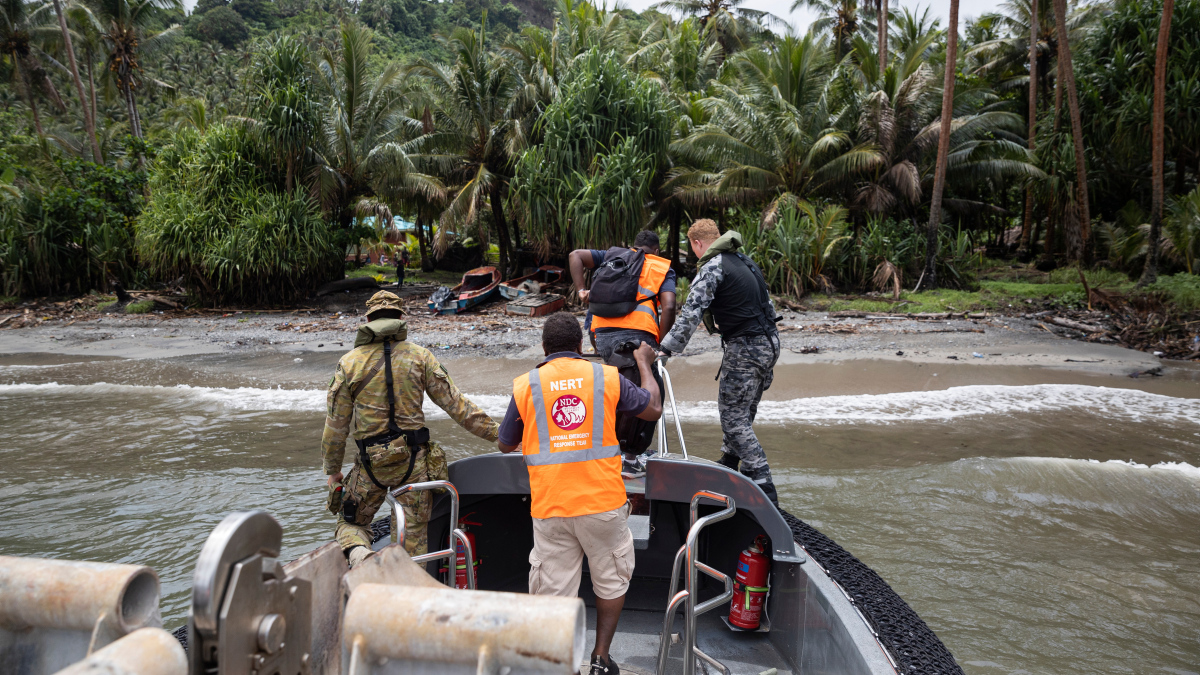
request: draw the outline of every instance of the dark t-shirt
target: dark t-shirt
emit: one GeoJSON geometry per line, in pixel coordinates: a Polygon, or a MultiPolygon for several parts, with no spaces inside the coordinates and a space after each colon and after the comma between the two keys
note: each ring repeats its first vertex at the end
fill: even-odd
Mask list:
{"type": "MultiPolygon", "coordinates": [[[[649,392],[634,384],[623,376],[619,376],[620,380],[620,396],[616,411],[633,415],[637,415],[644,411],[650,400],[649,392]]],[[[517,445],[523,440],[524,422],[520,415],[515,399],[510,396],[510,402],[504,418],[499,429],[499,442],[511,446],[517,445]]],[[[558,358],[581,358],[578,354],[571,352],[558,352],[549,356],[544,360],[543,364],[558,358]]]]}

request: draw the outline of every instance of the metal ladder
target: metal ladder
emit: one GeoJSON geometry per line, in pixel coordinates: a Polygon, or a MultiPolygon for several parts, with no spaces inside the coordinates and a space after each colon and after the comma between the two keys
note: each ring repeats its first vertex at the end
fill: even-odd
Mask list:
{"type": "Polygon", "coordinates": [[[446,489],[451,497],[450,516],[451,531],[448,542],[449,548],[412,557],[412,561],[419,564],[446,558],[448,571],[446,584],[451,588],[455,588],[456,568],[456,554],[455,541],[461,544],[465,554],[468,590],[476,590],[473,555],[469,540],[464,531],[457,527],[459,510],[459,495],[456,488],[448,481],[439,480],[404,485],[388,491],[386,499],[392,510],[391,541],[402,545],[406,523],[403,509],[396,499],[409,492],[446,489]]]}
{"type": "Polygon", "coordinates": [[[671,630],[676,610],[680,603],[684,602],[683,661],[683,675],[695,675],[697,656],[725,674],[730,675],[730,670],[723,664],[702,652],[696,645],[696,620],[699,615],[730,601],[733,596],[733,583],[730,577],[696,559],[700,532],[708,525],[731,517],[737,512],[734,498],[704,490],[694,493],[690,503],[690,527],[684,544],[677,553],[673,564],[671,581],[669,589],[669,602],[664,620],[657,665],[657,675],[664,675],[670,646],[671,630]],[[697,605],[696,600],[699,579],[698,572],[702,572],[723,583],[726,590],[719,596],[697,605]],[[726,504],[723,510],[698,519],[698,507],[700,499],[708,499],[726,504]],[[676,591],[681,570],[681,563],[686,565],[685,589],[676,591]]]}
{"type": "MultiPolygon", "coordinates": [[[[681,426],[680,418],[670,377],[665,366],[666,356],[660,356],[655,360],[655,365],[662,380],[671,405],[672,416],[683,459],[688,459],[688,455],[681,426]]],[[[665,427],[665,421],[660,419],[658,426],[658,457],[662,458],[667,456],[668,452],[667,441],[667,435],[665,427]]]]}

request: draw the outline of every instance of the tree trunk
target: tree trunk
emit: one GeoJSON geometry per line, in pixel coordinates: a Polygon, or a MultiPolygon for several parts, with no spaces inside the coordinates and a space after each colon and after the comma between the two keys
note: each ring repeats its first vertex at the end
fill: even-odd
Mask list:
{"type": "MultiPolygon", "coordinates": [[[[1029,62],[1028,111],[1028,147],[1031,153],[1035,150],[1036,134],[1038,63],[1038,55],[1037,50],[1039,29],[1038,18],[1038,0],[1031,0],[1031,20],[1029,62]]],[[[1034,205],[1034,190],[1031,182],[1026,188],[1026,196],[1021,235],[1018,251],[1019,258],[1024,259],[1028,258],[1030,232],[1032,228],[1034,205]]]]}
{"type": "Polygon", "coordinates": [[[424,229],[424,219],[422,215],[418,215],[416,219],[416,228],[419,252],[421,257],[421,267],[422,271],[427,273],[433,271],[433,265],[428,252],[427,240],[424,229]]]}
{"type": "Polygon", "coordinates": [[[887,67],[888,53],[888,0],[877,0],[877,21],[879,71],[881,80],[887,67]]]}
{"type": "Polygon", "coordinates": [[[1066,0],[1054,0],[1059,41],[1059,58],[1065,78],[1065,84],[1071,120],[1076,169],[1076,194],[1079,232],[1078,231],[1079,249],[1072,253],[1085,264],[1091,263],[1090,218],[1090,210],[1087,180],[1087,172],[1082,131],[1082,124],[1078,96],[1074,75],[1066,18],[1066,0]]]}
{"type": "Polygon", "coordinates": [[[1185,147],[1181,143],[1178,147],[1174,164],[1175,172],[1174,186],[1172,191],[1173,195],[1178,195],[1183,194],[1186,190],[1186,181],[1185,147]]]}
{"type": "Polygon", "coordinates": [[[499,240],[499,269],[502,280],[510,279],[509,270],[510,243],[508,227],[503,210],[501,188],[502,182],[497,177],[492,186],[490,198],[492,213],[499,240]]]}
{"type": "Polygon", "coordinates": [[[295,156],[289,153],[286,159],[286,173],[285,184],[286,192],[291,195],[294,185],[294,174],[295,156]]]}
{"type": "MultiPolygon", "coordinates": [[[[1062,94],[1062,89],[1065,78],[1063,60],[1061,56],[1061,49],[1059,49],[1056,61],[1056,73],[1054,95],[1055,93],[1054,110],[1054,118],[1053,129],[1055,133],[1059,132],[1061,120],[1062,94]]],[[[1052,2],[1057,2],[1057,0],[1052,0],[1052,2]]]]}
{"type": "Polygon", "coordinates": [[[13,58],[14,75],[20,92],[28,102],[33,119],[36,132],[39,137],[44,135],[40,117],[32,89],[25,80],[24,73],[20,67],[18,56],[14,50],[13,58]]]}
{"type": "Polygon", "coordinates": [[[679,255],[679,239],[682,214],[677,209],[673,209],[670,218],[668,236],[667,256],[670,261],[672,269],[676,269],[677,274],[680,271],[678,259],[679,255]]]}
{"type": "Polygon", "coordinates": [[[1174,0],[1165,0],[1157,41],[1152,114],[1152,186],[1149,243],[1147,259],[1138,285],[1144,287],[1157,281],[1157,268],[1160,249],[1161,229],[1164,195],[1164,129],[1166,76],[1168,55],[1168,45],[1174,4],[1174,0]]]}
{"type": "Polygon", "coordinates": [[[77,64],[71,36],[59,0],[53,0],[53,4],[64,41],[65,49],[67,53],[69,69],[81,107],[81,111],[83,115],[85,131],[92,147],[93,159],[96,164],[102,164],[102,159],[95,131],[94,119],[89,109],[89,103],[84,91],[77,64]]]}
{"type": "MultiPolygon", "coordinates": [[[[126,84],[124,87],[128,114],[131,131],[134,137],[140,140],[143,138],[135,100],[131,84],[126,84]]],[[[144,168],[145,164],[145,156],[139,149],[138,154],[138,164],[139,168],[144,168]]]]}
{"type": "Polygon", "coordinates": [[[85,50],[86,64],[89,81],[89,94],[92,119],[94,124],[98,118],[97,111],[98,107],[97,105],[96,88],[92,64],[92,55],[90,49],[85,50]]]}
{"type": "Polygon", "coordinates": [[[924,288],[937,289],[936,264],[938,249],[938,237],[940,225],[947,163],[950,141],[957,56],[957,33],[959,0],[950,0],[950,12],[947,33],[948,37],[938,146],[929,225],[927,230],[925,278],[922,284],[924,288]]]}

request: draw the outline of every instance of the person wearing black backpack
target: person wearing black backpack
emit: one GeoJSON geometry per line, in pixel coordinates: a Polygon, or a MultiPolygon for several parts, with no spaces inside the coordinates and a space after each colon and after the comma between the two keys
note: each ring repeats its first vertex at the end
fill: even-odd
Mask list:
{"type": "MultiPolygon", "coordinates": [[[[640,386],[640,376],[631,354],[643,341],[658,350],[659,341],[674,325],[676,310],[676,274],[668,260],[659,256],[659,237],[654,231],[643,230],[635,237],[634,248],[614,247],[607,250],[583,249],[573,250],[569,257],[569,269],[581,302],[589,307],[590,329],[595,348],[606,364],[617,367],[622,375],[640,386]],[[591,288],[586,290],[584,283],[585,269],[594,269],[591,288]]],[[[645,455],[654,437],[656,424],[628,416],[619,416],[616,431],[624,454],[622,474],[629,479],[645,474],[645,455]]],[[[655,369],[653,373],[659,386],[660,396],[664,388],[655,369]]]]}
{"type": "Polygon", "coordinates": [[[698,271],[689,288],[688,296],[677,322],[660,343],[666,356],[682,352],[702,320],[711,332],[720,333],[724,353],[719,374],[718,407],[723,435],[721,464],[740,472],[755,482],[777,507],[778,498],[765,453],[752,428],[762,394],[772,383],[774,366],[780,354],[777,318],[762,271],[750,258],[738,250],[743,242],[735,230],[721,236],[715,221],[704,219],[694,222],[686,235],[699,259],[698,271]]]}

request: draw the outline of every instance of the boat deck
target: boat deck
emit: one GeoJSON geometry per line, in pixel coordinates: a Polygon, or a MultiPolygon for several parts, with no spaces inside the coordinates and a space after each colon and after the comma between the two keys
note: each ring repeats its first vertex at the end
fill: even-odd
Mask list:
{"type": "MultiPolygon", "coordinates": [[[[768,638],[768,634],[759,632],[733,632],[721,621],[722,610],[716,609],[697,618],[697,644],[701,650],[726,665],[733,675],[758,675],[774,667],[780,675],[790,675],[792,671],[785,660],[776,650],[768,638]]],[[[609,653],[624,674],[651,675],[655,673],[663,621],[663,612],[624,610],[609,653]]],[[[675,645],[671,648],[665,673],[675,675],[682,673],[682,646],[675,645]]],[[[589,606],[587,644],[589,648],[595,644],[595,609],[589,606]]],[[[716,671],[701,660],[697,663],[699,672],[716,671]]],[[[679,612],[673,630],[677,634],[682,626],[683,614],[679,612]]],[[[581,665],[581,672],[587,673],[588,664],[581,665]]]]}

